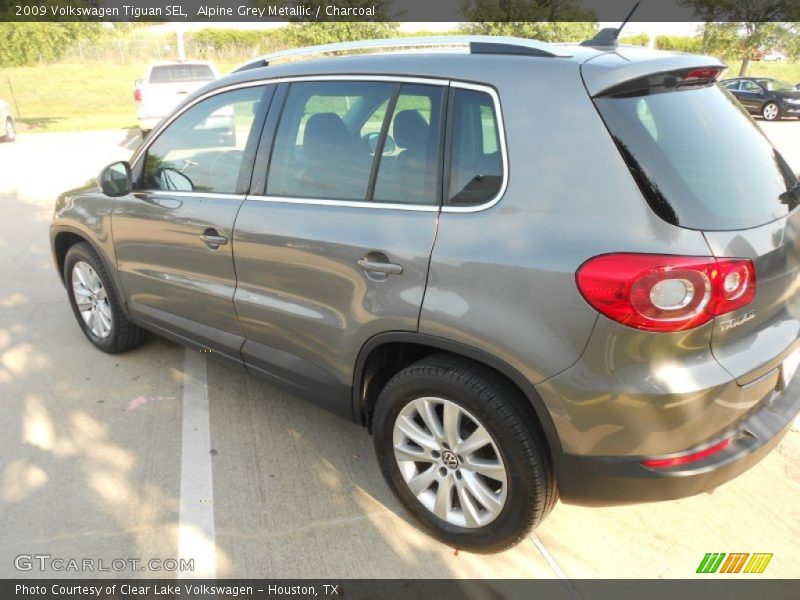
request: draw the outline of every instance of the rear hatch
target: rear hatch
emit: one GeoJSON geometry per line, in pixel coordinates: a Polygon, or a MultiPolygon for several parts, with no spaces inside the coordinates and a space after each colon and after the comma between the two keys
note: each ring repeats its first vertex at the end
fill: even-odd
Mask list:
{"type": "Polygon", "coordinates": [[[652,209],[670,224],[703,232],[713,257],[750,259],[755,266],[756,292],[753,300],[738,310],[715,318],[711,341],[713,355],[742,385],[785,365],[788,376],[794,362],[787,359],[800,335],[800,249],[798,243],[800,232],[800,190],[796,174],[734,97],[715,83],[723,68],[716,60],[706,57],[683,57],[674,55],[648,62],[624,60],[615,55],[603,55],[594,71],[591,60],[583,65],[584,80],[597,109],[652,209]]]}

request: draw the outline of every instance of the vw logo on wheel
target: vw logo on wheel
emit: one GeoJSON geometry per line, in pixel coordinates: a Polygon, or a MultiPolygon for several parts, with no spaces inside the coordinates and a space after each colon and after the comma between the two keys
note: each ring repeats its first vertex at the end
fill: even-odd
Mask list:
{"type": "Polygon", "coordinates": [[[459,465],[458,459],[455,454],[449,451],[444,451],[441,455],[442,462],[447,468],[452,469],[456,469],[459,465]]]}

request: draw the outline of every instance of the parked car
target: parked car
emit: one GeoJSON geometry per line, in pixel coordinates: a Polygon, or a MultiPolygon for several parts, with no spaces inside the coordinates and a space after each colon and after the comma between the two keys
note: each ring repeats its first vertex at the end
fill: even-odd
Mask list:
{"type": "Polygon", "coordinates": [[[557,501],[597,506],[672,499],[712,490],[753,466],[779,444],[800,410],[797,266],[800,190],[797,179],[778,151],[716,81],[724,66],[713,57],[657,52],[641,48],[557,45],[500,36],[393,39],[390,47],[433,47],[436,53],[373,53],[383,42],[361,42],[307,49],[309,55],[336,50],[362,54],[282,63],[283,53],[260,58],[189,97],[153,131],[128,162],[112,163],[94,183],[60,195],[50,228],[53,257],[78,324],[91,345],[114,354],[137,347],[148,330],[237,365],[368,428],[386,481],[409,512],[431,533],[449,544],[471,551],[497,551],[517,543],[545,518],[557,501]],[[236,115],[236,147],[222,147],[201,129],[206,118],[225,107],[236,115]]]}
{"type": "Polygon", "coordinates": [[[778,62],[787,60],[787,56],[785,54],[778,52],[769,52],[763,55],[762,61],[771,62],[778,62]]]}
{"type": "Polygon", "coordinates": [[[219,77],[213,63],[198,61],[173,61],[152,63],[147,67],[144,77],[135,82],[134,97],[140,129],[145,133],[149,132],[162,118],[171,113],[176,106],[189,95],[219,77]]]}
{"type": "Polygon", "coordinates": [[[778,79],[759,77],[742,77],[723,80],[720,84],[732,93],[750,113],[758,114],[768,121],[778,120],[784,117],[796,116],[800,118],[800,91],[794,88],[789,84],[778,79]]]}
{"type": "Polygon", "coordinates": [[[7,102],[0,100],[0,142],[13,142],[16,138],[16,129],[14,121],[11,114],[11,110],[7,102]]]}

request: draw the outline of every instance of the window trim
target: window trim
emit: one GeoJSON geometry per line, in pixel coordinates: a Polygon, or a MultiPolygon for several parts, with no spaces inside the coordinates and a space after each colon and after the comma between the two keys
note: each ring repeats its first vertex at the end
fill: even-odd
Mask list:
{"type": "MultiPolygon", "coordinates": [[[[339,200],[312,198],[294,198],[261,194],[225,194],[224,197],[234,197],[266,202],[290,204],[332,206],[428,212],[467,213],[480,212],[496,205],[506,193],[510,174],[505,126],[501,103],[496,89],[490,85],[449,79],[394,75],[352,74],[334,74],[330,75],[306,75],[269,78],[231,84],[206,92],[184,105],[155,128],[146,142],[137,149],[130,161],[135,172],[139,162],[155,141],[170,124],[195,105],[215,95],[243,88],[312,81],[379,81],[441,86],[450,88],[465,89],[487,93],[492,99],[497,119],[499,146],[503,167],[503,177],[499,191],[492,199],[482,204],[473,206],[445,206],[443,195],[440,203],[432,205],[339,200]]],[[[266,123],[276,106],[272,102],[267,115],[260,124],[262,137],[267,134],[266,123]]],[[[449,168],[449,157],[445,156],[439,170],[444,183],[445,170],[449,168]]],[[[446,130],[441,151],[446,151],[450,142],[451,132],[446,130]]],[[[251,167],[251,182],[259,156],[251,167]]],[[[276,87],[271,100],[276,99],[277,91],[276,87]]],[[[449,109],[443,120],[449,119],[449,109]]],[[[271,160],[271,148],[267,160],[271,160]]],[[[450,108],[447,101],[444,108],[450,108]]],[[[148,190],[141,193],[153,193],[148,190]]]]}

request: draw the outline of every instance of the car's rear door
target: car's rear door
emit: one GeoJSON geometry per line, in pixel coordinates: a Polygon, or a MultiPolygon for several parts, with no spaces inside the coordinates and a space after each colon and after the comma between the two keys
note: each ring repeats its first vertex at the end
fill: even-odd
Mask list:
{"type": "Polygon", "coordinates": [[[242,350],[248,368],[295,388],[305,396],[344,416],[352,417],[350,389],[357,354],[368,338],[385,331],[416,331],[439,214],[443,115],[448,82],[376,80],[355,77],[297,81],[282,86],[273,102],[254,169],[253,190],[239,212],[233,238],[234,256],[238,282],[234,302],[246,341],[242,350]]]}
{"type": "Polygon", "coordinates": [[[118,270],[131,312],[139,320],[153,327],[201,344],[229,358],[240,361],[239,349],[243,340],[233,305],[233,296],[236,284],[231,241],[235,218],[245,198],[260,133],[274,86],[252,85],[213,94],[190,106],[155,135],[134,164],[135,184],[133,193],[115,200],[113,226],[118,270]],[[209,117],[221,110],[229,111],[233,118],[209,125],[209,117]]]}

